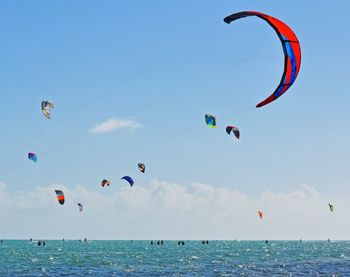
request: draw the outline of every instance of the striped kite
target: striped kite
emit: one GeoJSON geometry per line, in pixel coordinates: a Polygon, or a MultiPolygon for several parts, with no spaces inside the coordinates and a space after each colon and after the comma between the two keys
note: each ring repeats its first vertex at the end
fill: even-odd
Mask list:
{"type": "Polygon", "coordinates": [[[231,15],[224,18],[224,22],[228,23],[228,24],[238,19],[252,16],[256,16],[264,20],[274,29],[278,36],[282,44],[284,55],[284,69],[281,80],[279,84],[273,93],[267,98],[261,102],[256,105],[257,108],[261,107],[272,102],[278,98],[288,90],[292,85],[297,78],[301,63],[301,51],[299,42],[297,38],[292,29],[280,20],[268,15],[259,12],[253,11],[242,11],[244,12],[235,13],[231,15]]]}

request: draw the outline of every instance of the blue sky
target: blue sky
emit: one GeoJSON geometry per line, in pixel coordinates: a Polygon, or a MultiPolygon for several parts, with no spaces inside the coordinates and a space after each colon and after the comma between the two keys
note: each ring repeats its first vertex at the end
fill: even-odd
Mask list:
{"type": "Polygon", "coordinates": [[[348,126],[350,116],[348,107],[349,97],[348,71],[350,38],[346,35],[350,20],[346,12],[350,7],[349,1],[326,2],[312,1],[153,1],[68,1],[46,2],[2,1],[0,5],[0,22],[3,27],[0,32],[0,89],[1,93],[0,114],[1,137],[0,178],[9,193],[26,192],[56,184],[72,189],[79,185],[93,192],[99,192],[102,178],[111,179],[114,191],[120,191],[125,184],[118,179],[125,175],[133,176],[138,186],[146,186],[156,180],[179,184],[185,187],[194,182],[239,191],[253,198],[258,198],[265,192],[287,193],[298,190],[303,183],[316,189],[326,202],[345,201],[350,195],[348,165],[350,132],[348,126]],[[283,53],[279,40],[270,26],[254,17],[228,25],[223,22],[225,15],[244,10],[257,10],[279,18],[293,28],[300,41],[302,52],[302,62],[299,77],[287,93],[273,103],[260,109],[255,109],[256,104],[267,97],[277,86],[283,70],[283,53]],[[92,128],[110,119],[129,120],[136,122],[141,127],[131,129],[125,128],[102,134],[90,133],[92,128]],[[40,102],[46,99],[54,100],[55,106],[51,121],[42,116],[40,102]],[[225,134],[225,126],[233,124],[240,128],[241,140],[237,142],[225,134]],[[219,128],[213,130],[205,127],[204,118],[205,113],[216,114],[219,128]],[[37,152],[39,159],[37,165],[28,161],[26,156],[29,151],[37,152]],[[148,174],[138,173],[137,162],[145,162],[148,174]]]}

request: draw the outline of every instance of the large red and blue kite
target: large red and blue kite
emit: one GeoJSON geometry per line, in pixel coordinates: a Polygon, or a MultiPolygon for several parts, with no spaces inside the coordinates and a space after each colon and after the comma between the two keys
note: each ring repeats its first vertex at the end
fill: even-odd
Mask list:
{"type": "Polygon", "coordinates": [[[263,101],[256,105],[257,108],[261,107],[275,100],[285,93],[294,82],[296,79],[300,68],[301,60],[301,51],[298,39],[292,30],[286,24],[279,20],[273,17],[259,12],[253,11],[245,11],[243,12],[235,13],[231,15],[224,18],[224,22],[229,23],[238,19],[251,16],[256,16],[266,21],[276,32],[281,41],[284,53],[284,71],[280,82],[278,86],[272,94],[267,98],[263,101]]]}

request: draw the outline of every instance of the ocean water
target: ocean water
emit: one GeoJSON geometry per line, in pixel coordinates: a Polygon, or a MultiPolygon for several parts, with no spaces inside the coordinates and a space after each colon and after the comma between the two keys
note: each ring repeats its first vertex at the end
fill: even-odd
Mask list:
{"type": "Polygon", "coordinates": [[[4,240],[0,245],[0,276],[158,276],[350,276],[350,242],[346,241],[329,242],[325,241],[271,241],[267,244],[263,241],[211,241],[204,245],[199,241],[185,241],[185,245],[178,245],[177,241],[164,241],[164,245],[151,244],[150,241],[91,241],[87,243],[82,243],[78,241],[46,241],[46,246],[37,246],[36,242],[32,242],[21,240],[4,240]]]}

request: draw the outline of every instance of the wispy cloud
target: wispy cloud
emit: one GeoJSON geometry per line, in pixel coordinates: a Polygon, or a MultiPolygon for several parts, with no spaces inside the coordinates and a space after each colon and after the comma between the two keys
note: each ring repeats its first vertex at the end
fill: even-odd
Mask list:
{"type": "Polygon", "coordinates": [[[141,127],[141,124],[132,119],[125,119],[111,118],[99,124],[98,124],[89,130],[89,133],[97,134],[110,133],[116,130],[121,129],[135,129],[141,127]]]}
{"type": "Polygon", "coordinates": [[[183,185],[154,180],[149,185],[138,183],[132,188],[125,186],[118,187],[118,181],[112,182],[112,186],[101,190],[89,189],[83,186],[68,187],[61,185],[51,185],[28,191],[8,191],[5,185],[0,183],[0,209],[2,213],[2,227],[1,232],[3,236],[20,238],[40,233],[46,237],[56,238],[62,236],[69,238],[77,238],[83,234],[89,238],[110,239],[180,239],[236,239],[325,239],[329,237],[337,239],[349,239],[350,223],[346,220],[350,206],[347,201],[333,201],[337,208],[332,214],[329,210],[327,199],[312,186],[304,185],[299,189],[288,193],[264,192],[257,198],[253,198],[235,189],[195,183],[183,185]],[[66,201],[63,206],[58,204],[54,191],[56,189],[64,190],[66,201]],[[77,206],[78,201],[84,204],[84,211],[80,213],[77,206]],[[264,219],[260,220],[257,213],[258,209],[264,211],[264,219]]]}

